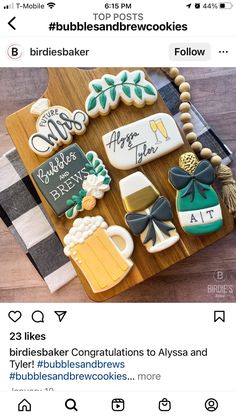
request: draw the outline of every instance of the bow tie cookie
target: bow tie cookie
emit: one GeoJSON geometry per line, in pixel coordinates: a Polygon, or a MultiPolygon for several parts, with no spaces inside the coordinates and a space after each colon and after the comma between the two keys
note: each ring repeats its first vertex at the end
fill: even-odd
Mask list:
{"type": "Polygon", "coordinates": [[[109,191],[111,179],[102,161],[94,151],[90,151],[85,154],[81,148],[76,144],[72,144],[51,157],[37,168],[32,174],[33,179],[50,206],[59,217],[65,213],[67,218],[71,219],[76,217],[78,213],[84,210],[91,210],[95,207],[97,199],[103,198],[105,192],[109,191]]]}
{"type": "Polygon", "coordinates": [[[169,172],[169,181],[177,191],[176,204],[179,220],[182,227],[185,232],[198,235],[210,233],[217,231],[223,226],[223,221],[221,208],[218,196],[215,191],[211,186],[215,178],[215,172],[209,161],[203,160],[199,162],[193,153],[184,153],[180,158],[180,167],[173,167],[169,172]]]}
{"type": "Polygon", "coordinates": [[[148,252],[152,253],[159,252],[173,245],[179,240],[179,236],[172,222],[173,214],[168,199],[160,195],[156,188],[154,186],[144,174],[140,172],[136,172],[120,180],[120,189],[123,202],[125,208],[128,212],[125,217],[127,224],[134,235],[139,235],[148,252]]]}
{"type": "Polygon", "coordinates": [[[87,216],[83,218],[78,218],[74,221],[73,226],[64,238],[65,247],[64,252],[68,257],[70,256],[83,273],[90,285],[94,293],[105,291],[117,285],[128,273],[133,266],[133,262],[130,258],[134,249],[133,240],[129,232],[124,228],[118,225],[108,226],[102,216],[91,217],[87,216]],[[122,250],[120,247],[120,241],[122,244],[122,250]]]}
{"type": "Polygon", "coordinates": [[[157,99],[158,94],[156,89],[153,84],[146,80],[144,72],[140,70],[131,72],[124,70],[115,76],[108,74],[103,75],[101,79],[97,79],[90,82],[89,85],[90,94],[86,100],[85,106],[87,114],[91,117],[94,118],[100,115],[104,116],[108,114],[111,109],[115,109],[121,100],[123,102],[127,105],[133,105],[140,108],[144,106],[153,104],[157,99]]]}
{"type": "Polygon", "coordinates": [[[137,121],[114,130],[104,135],[102,139],[108,158],[113,166],[121,170],[125,170],[137,167],[142,165],[171,152],[183,145],[183,141],[178,128],[174,120],[170,115],[163,113],[158,113],[137,121]]]}
{"type": "Polygon", "coordinates": [[[87,114],[80,110],[76,110],[72,113],[67,109],[61,106],[50,106],[49,100],[45,98],[41,98],[31,106],[31,114],[38,116],[37,123],[36,121],[37,132],[32,135],[29,139],[29,146],[34,153],[41,156],[50,156],[62,145],[71,143],[73,139],[73,134],[82,135],[86,130],[89,120],[87,114]]]}

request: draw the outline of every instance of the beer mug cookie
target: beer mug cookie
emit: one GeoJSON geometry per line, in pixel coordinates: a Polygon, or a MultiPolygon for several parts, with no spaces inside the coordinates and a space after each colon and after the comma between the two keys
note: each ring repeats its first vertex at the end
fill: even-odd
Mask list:
{"type": "Polygon", "coordinates": [[[187,233],[198,235],[210,233],[217,231],[223,226],[223,221],[220,203],[217,194],[211,185],[214,181],[215,177],[215,173],[214,169],[209,161],[203,160],[199,162],[195,154],[188,152],[180,156],[179,163],[180,167],[173,167],[169,172],[169,181],[177,191],[176,202],[177,213],[183,230],[187,233]]]}
{"type": "Polygon", "coordinates": [[[179,236],[174,225],[171,221],[173,216],[170,204],[167,198],[163,197],[145,175],[140,172],[136,172],[120,180],[120,190],[124,206],[127,212],[125,218],[127,224],[134,235],[139,235],[141,240],[148,252],[152,253],[159,252],[173,245],[179,240],[179,236]]]}
{"type": "Polygon", "coordinates": [[[32,135],[29,139],[29,146],[33,152],[38,155],[46,157],[51,155],[61,146],[70,144],[73,139],[73,134],[83,135],[89,122],[89,119],[86,113],[80,110],[75,110],[73,113],[64,107],[56,105],[57,106],[50,106],[50,101],[46,98],[41,98],[32,105],[30,113],[38,117],[36,124],[37,132],[32,135]]]}
{"type": "Polygon", "coordinates": [[[106,74],[101,77],[101,79],[95,79],[89,83],[89,87],[90,93],[86,100],[85,104],[86,112],[90,117],[94,118],[100,115],[104,116],[117,107],[121,101],[127,105],[133,105],[140,108],[144,106],[153,104],[157,100],[158,94],[156,89],[153,84],[146,80],[144,72],[140,70],[138,70],[131,72],[127,70],[123,70],[115,76],[110,74],[106,74]]]}
{"type": "Polygon", "coordinates": [[[178,128],[173,118],[169,115],[165,113],[158,113],[118,128],[102,136],[102,138],[106,153],[111,164],[116,168],[123,170],[134,168],[142,165],[171,152],[180,147],[184,144],[178,128]]]}
{"type": "Polygon", "coordinates": [[[92,217],[87,216],[83,218],[78,218],[74,221],[73,226],[64,238],[65,247],[64,250],[65,255],[72,258],[73,260],[83,273],[90,285],[94,293],[105,291],[117,285],[128,273],[134,264],[130,258],[133,252],[134,247],[132,237],[126,229],[120,226],[114,225],[109,227],[101,215],[92,217]],[[121,240],[125,247],[120,248],[116,241],[116,237],[121,240]]]}

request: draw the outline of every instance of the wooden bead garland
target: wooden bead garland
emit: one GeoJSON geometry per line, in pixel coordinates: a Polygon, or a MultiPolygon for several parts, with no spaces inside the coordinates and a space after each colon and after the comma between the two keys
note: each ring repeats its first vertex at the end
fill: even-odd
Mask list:
{"type": "Polygon", "coordinates": [[[196,133],[193,130],[194,128],[191,122],[190,105],[191,96],[190,91],[190,84],[185,81],[185,77],[181,75],[177,68],[169,68],[163,69],[179,88],[181,105],[180,103],[179,110],[181,114],[180,119],[183,124],[183,130],[190,145],[192,150],[202,158],[210,161],[212,165],[216,170],[216,174],[218,178],[222,183],[222,191],[223,199],[228,208],[230,213],[236,218],[236,182],[234,179],[232,171],[228,166],[223,165],[221,157],[215,153],[213,153],[211,149],[206,147],[204,149],[200,141],[198,141],[196,133]]]}

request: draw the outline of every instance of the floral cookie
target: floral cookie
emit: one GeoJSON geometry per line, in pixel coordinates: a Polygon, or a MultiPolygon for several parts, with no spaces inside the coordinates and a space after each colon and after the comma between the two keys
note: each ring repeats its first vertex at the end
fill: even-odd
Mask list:
{"type": "Polygon", "coordinates": [[[87,210],[91,210],[95,207],[97,199],[103,198],[105,192],[110,189],[110,183],[111,179],[103,163],[94,151],[90,151],[85,154],[77,144],[72,144],[54,155],[37,168],[32,174],[33,179],[41,192],[55,213],[60,216],[66,213],[67,218],[74,218],[80,211],[87,210]]]}
{"type": "Polygon", "coordinates": [[[90,82],[89,85],[90,94],[86,100],[85,106],[87,114],[91,117],[94,118],[100,115],[107,115],[110,111],[118,106],[120,100],[127,105],[133,105],[137,107],[141,107],[153,104],[157,99],[158,94],[156,89],[153,84],[146,80],[144,72],[140,70],[130,72],[126,70],[123,70],[116,76],[108,74],[103,75],[101,79],[97,79],[90,82]]]}
{"type": "Polygon", "coordinates": [[[66,256],[70,257],[83,273],[90,285],[94,293],[105,291],[117,285],[129,272],[134,264],[130,258],[133,252],[134,246],[132,238],[126,229],[120,226],[114,225],[109,227],[102,216],[91,217],[87,216],[83,218],[77,218],[74,222],[72,227],[68,233],[64,238],[65,247],[64,252],[66,256]],[[118,237],[124,244],[121,249],[114,238],[118,237]]]}
{"type": "Polygon", "coordinates": [[[102,139],[110,163],[116,168],[126,170],[142,165],[171,152],[178,148],[184,144],[178,128],[173,118],[169,115],[165,113],[158,113],[116,129],[104,135],[102,139]]]}
{"type": "Polygon", "coordinates": [[[218,196],[211,185],[214,181],[215,177],[215,172],[210,162],[206,160],[199,161],[194,154],[189,152],[181,155],[179,161],[180,167],[173,167],[169,172],[169,180],[173,187],[177,190],[176,203],[178,217],[183,230],[188,233],[198,235],[210,233],[217,231],[223,226],[223,221],[221,208],[218,196]]]}
{"type": "Polygon", "coordinates": [[[72,113],[67,109],[61,106],[50,106],[49,100],[45,98],[41,98],[31,106],[31,113],[38,116],[36,124],[37,132],[32,135],[29,139],[29,146],[34,153],[41,156],[50,156],[62,145],[71,143],[73,139],[73,134],[82,135],[86,130],[89,120],[87,114],[80,110],[76,110],[72,113]]]}

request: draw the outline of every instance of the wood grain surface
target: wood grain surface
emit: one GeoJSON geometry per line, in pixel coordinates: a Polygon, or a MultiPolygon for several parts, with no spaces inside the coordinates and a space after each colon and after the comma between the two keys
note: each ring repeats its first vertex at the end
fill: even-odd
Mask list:
{"type": "MultiPolygon", "coordinates": [[[[235,235],[230,235],[203,251],[161,273],[156,277],[112,299],[112,301],[225,301],[235,301],[235,292],[232,288],[234,281],[235,263],[233,258],[235,241],[235,235]],[[223,275],[216,273],[219,271],[224,273],[221,282],[217,281],[223,275]],[[221,258],[224,252],[225,257],[221,258]]],[[[1,274],[0,283],[0,301],[87,301],[88,300],[77,278],[52,296],[45,285],[4,226],[1,223],[1,233],[0,248],[1,252],[0,263],[1,274]]],[[[193,101],[216,131],[227,144],[233,148],[233,131],[236,115],[236,106],[234,98],[235,90],[236,71],[232,69],[186,69],[182,71],[192,83],[193,101]],[[229,114],[224,110],[226,106],[229,110],[229,114]],[[224,128],[227,132],[224,137],[224,128]],[[217,131],[217,122],[219,127],[217,131]]],[[[6,115],[35,100],[43,93],[47,84],[47,73],[45,69],[0,69],[0,89],[1,99],[4,103],[1,107],[1,140],[0,148],[1,154],[9,148],[10,142],[3,125],[3,120],[6,115]]],[[[153,180],[150,172],[148,176],[153,180]]]]}

